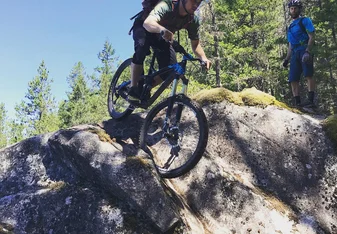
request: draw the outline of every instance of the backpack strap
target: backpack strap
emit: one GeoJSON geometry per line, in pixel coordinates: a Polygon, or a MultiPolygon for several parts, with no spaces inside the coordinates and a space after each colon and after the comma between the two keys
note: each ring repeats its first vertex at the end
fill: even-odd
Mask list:
{"type": "Polygon", "coordinates": [[[135,15],[130,18],[130,20],[133,20],[137,17],[143,13],[143,10],[139,12],[135,15]]]}
{"type": "MultiPolygon", "coordinates": [[[[308,35],[308,34],[304,25],[302,21],[302,20],[307,17],[302,17],[300,18],[299,19],[298,24],[300,28],[302,33],[306,35],[308,35]]],[[[299,38],[291,32],[291,28],[296,25],[292,24],[291,25],[288,29],[288,33],[289,33],[294,37],[300,42],[300,38],[299,38]]],[[[308,39],[307,38],[306,43],[308,43],[308,39]]]]}
{"type": "Polygon", "coordinates": [[[306,28],[305,27],[302,21],[303,21],[304,18],[306,18],[306,17],[302,17],[299,19],[299,23],[298,23],[303,33],[307,34],[306,28]]]}

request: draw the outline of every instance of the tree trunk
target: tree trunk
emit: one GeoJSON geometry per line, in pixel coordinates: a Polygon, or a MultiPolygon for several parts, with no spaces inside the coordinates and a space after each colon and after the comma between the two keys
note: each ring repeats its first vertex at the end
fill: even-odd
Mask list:
{"type": "Polygon", "coordinates": [[[217,34],[218,30],[216,23],[216,17],[215,12],[213,6],[211,2],[209,2],[209,6],[212,17],[212,27],[214,30],[214,50],[215,64],[216,82],[216,87],[221,87],[220,71],[221,69],[220,65],[219,50],[219,39],[217,34]]]}

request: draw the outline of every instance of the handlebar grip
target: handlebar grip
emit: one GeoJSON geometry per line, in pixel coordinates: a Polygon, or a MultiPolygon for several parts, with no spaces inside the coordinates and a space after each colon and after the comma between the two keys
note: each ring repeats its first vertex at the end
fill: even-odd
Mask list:
{"type": "Polygon", "coordinates": [[[201,69],[202,72],[207,72],[207,68],[205,67],[207,66],[206,62],[202,61],[200,61],[201,69]]]}

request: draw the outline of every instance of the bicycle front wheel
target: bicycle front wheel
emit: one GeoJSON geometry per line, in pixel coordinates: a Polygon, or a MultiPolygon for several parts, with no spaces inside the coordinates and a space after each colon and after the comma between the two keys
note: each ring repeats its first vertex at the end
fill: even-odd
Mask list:
{"type": "Polygon", "coordinates": [[[127,100],[127,97],[130,86],[131,72],[131,63],[132,59],[131,58],[124,61],[118,68],[113,77],[109,88],[108,99],[108,110],[111,117],[118,120],[124,118],[128,116],[132,113],[134,109],[132,105],[131,106],[127,100]]]}
{"type": "Polygon", "coordinates": [[[146,118],[143,126],[141,130],[140,141],[140,146],[148,153],[152,156],[160,175],[165,178],[172,178],[180,176],[191,170],[200,160],[206,148],[208,137],[208,126],[207,119],[201,107],[184,95],[178,95],[174,97],[172,109],[169,111],[170,100],[167,99],[155,106],[149,113],[146,118]]]}

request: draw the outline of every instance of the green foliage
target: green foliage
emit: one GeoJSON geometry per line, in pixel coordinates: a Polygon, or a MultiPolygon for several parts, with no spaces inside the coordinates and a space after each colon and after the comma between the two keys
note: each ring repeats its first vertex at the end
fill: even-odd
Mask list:
{"type": "MultiPolygon", "coordinates": [[[[186,74],[190,81],[188,91],[189,95],[208,90],[212,87],[225,87],[229,90],[225,92],[221,89],[212,91],[213,99],[217,100],[224,95],[235,103],[254,103],[257,98],[250,98],[249,92],[238,93],[246,88],[254,87],[275,97],[272,101],[275,105],[282,105],[280,101],[289,102],[292,96],[287,79],[289,70],[281,68],[281,64],[286,54],[287,46],[286,31],[291,20],[284,0],[259,1],[255,0],[212,0],[207,4],[203,4],[199,13],[202,21],[200,33],[201,43],[208,58],[212,60],[213,65],[207,73],[202,72],[198,64],[188,63],[186,74]]],[[[16,118],[12,120],[6,120],[6,112],[3,105],[0,105],[0,147],[7,139],[9,144],[19,141],[29,136],[55,130],[57,126],[66,127],[78,124],[95,123],[109,118],[107,111],[107,97],[109,86],[116,68],[120,62],[115,55],[115,50],[109,42],[105,41],[103,48],[98,54],[100,65],[95,68],[95,73],[88,76],[81,62],[75,64],[67,80],[70,90],[67,94],[67,98],[59,104],[59,109],[57,115],[54,99],[51,94],[50,85],[52,81],[48,76],[48,72],[43,61],[39,67],[38,74],[28,85],[28,92],[25,97],[27,99],[16,105],[16,118]]],[[[304,14],[312,19],[316,30],[316,41],[314,51],[315,72],[314,77],[317,81],[318,102],[320,109],[333,114],[337,114],[337,34],[337,0],[324,0],[322,1],[304,1],[305,9],[304,14]]],[[[180,43],[189,53],[193,54],[186,30],[181,30],[179,34],[180,43]]],[[[168,96],[172,89],[167,88],[157,102],[168,96]]],[[[130,71],[126,70],[121,79],[130,80],[130,71]]],[[[147,72],[150,56],[145,60],[145,70],[147,72]]],[[[306,93],[306,87],[302,85],[301,96],[306,93]]],[[[269,97],[258,101],[269,101],[269,97]]],[[[179,36],[175,35],[176,41],[179,36]]]]}
{"type": "Polygon", "coordinates": [[[7,120],[6,114],[5,105],[4,103],[0,103],[0,148],[2,148],[6,146],[7,144],[6,124],[6,118],[7,120]]]}
{"type": "Polygon", "coordinates": [[[329,117],[324,121],[323,126],[324,128],[327,133],[327,134],[333,143],[337,146],[337,115],[334,115],[329,117]]]}
{"type": "Polygon", "coordinates": [[[337,58],[336,54],[337,48],[337,38],[336,34],[337,26],[337,2],[334,0],[319,1],[317,5],[312,5],[308,2],[308,6],[306,9],[306,14],[312,18],[316,31],[315,46],[314,50],[315,56],[315,76],[318,82],[318,87],[321,101],[320,104],[321,108],[333,114],[337,114],[337,58]]]}
{"type": "Polygon", "coordinates": [[[18,121],[20,118],[17,117],[15,120],[10,120],[8,126],[8,138],[9,140],[8,144],[13,144],[21,141],[28,137],[25,133],[27,132],[26,127],[23,122],[18,121]]]}
{"type": "Polygon", "coordinates": [[[88,100],[90,95],[90,91],[87,85],[87,77],[84,70],[83,64],[79,61],[73,68],[70,74],[67,78],[67,81],[71,90],[70,92],[67,92],[67,96],[68,100],[62,101],[60,104],[58,114],[60,118],[61,122],[60,127],[65,128],[63,127],[68,127],[79,124],[89,123],[91,119],[90,107],[88,100]]]}
{"type": "Polygon", "coordinates": [[[35,135],[54,131],[58,129],[59,122],[58,117],[56,113],[56,103],[54,98],[51,93],[51,84],[53,80],[49,78],[48,74],[49,72],[46,68],[44,61],[42,61],[38,69],[38,75],[31,80],[28,85],[28,91],[25,96],[26,99],[21,101],[21,103],[15,106],[17,120],[11,123],[12,130],[10,135],[18,140],[22,140],[22,138],[29,137],[35,135]]]}
{"type": "MultiPolygon", "coordinates": [[[[287,80],[289,70],[283,69],[281,64],[286,55],[287,47],[286,30],[291,21],[287,8],[283,0],[261,1],[254,0],[250,1],[242,0],[211,0],[209,4],[204,6],[201,13],[203,21],[201,33],[202,43],[208,56],[215,63],[210,72],[211,78],[199,81],[213,86],[218,86],[217,78],[227,88],[238,91],[248,87],[254,87],[271,94],[281,101],[289,102],[292,95],[287,80]]],[[[304,1],[305,9],[304,14],[312,19],[316,29],[315,62],[315,71],[314,78],[318,81],[317,92],[320,98],[319,102],[321,109],[337,114],[337,82],[336,78],[337,68],[337,59],[336,52],[337,46],[336,25],[337,2],[333,0],[325,0],[317,2],[304,1]]],[[[301,97],[306,93],[306,86],[302,86],[301,97]]]]}
{"type": "Polygon", "coordinates": [[[115,65],[117,61],[117,57],[114,57],[115,51],[107,40],[102,51],[98,53],[98,59],[102,62],[101,66],[95,68],[96,73],[89,77],[86,74],[83,64],[79,62],[74,66],[67,80],[71,91],[67,93],[68,100],[65,100],[60,103],[59,114],[61,121],[61,127],[67,127],[80,124],[91,123],[96,123],[108,118],[109,118],[107,110],[107,96],[111,80],[115,69],[115,65]]]}
{"type": "Polygon", "coordinates": [[[110,43],[107,40],[104,45],[103,50],[99,52],[98,57],[101,62],[101,66],[95,69],[98,73],[98,78],[96,82],[96,86],[94,86],[94,92],[89,101],[91,104],[93,113],[95,114],[93,121],[97,122],[109,118],[109,115],[107,109],[107,97],[111,81],[114,73],[116,69],[116,63],[118,63],[118,57],[115,56],[115,51],[110,43]]]}

